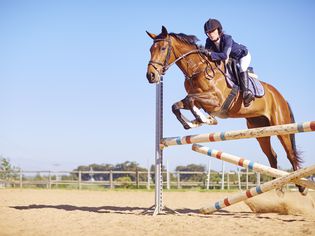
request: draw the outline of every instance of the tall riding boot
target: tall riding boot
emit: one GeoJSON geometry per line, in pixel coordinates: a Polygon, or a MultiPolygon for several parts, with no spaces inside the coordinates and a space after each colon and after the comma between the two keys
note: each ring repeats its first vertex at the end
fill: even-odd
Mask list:
{"type": "Polygon", "coordinates": [[[243,92],[243,94],[244,106],[247,107],[250,105],[251,101],[253,101],[255,98],[251,91],[249,89],[249,85],[248,72],[241,72],[240,75],[241,88],[243,92]]]}

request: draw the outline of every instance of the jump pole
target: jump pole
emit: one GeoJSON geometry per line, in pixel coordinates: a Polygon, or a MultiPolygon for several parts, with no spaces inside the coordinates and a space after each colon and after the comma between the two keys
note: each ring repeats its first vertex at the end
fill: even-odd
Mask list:
{"type": "Polygon", "coordinates": [[[298,170],[285,176],[283,176],[263,184],[252,188],[246,191],[236,195],[230,198],[227,197],[217,202],[212,206],[208,208],[204,208],[200,211],[205,214],[209,214],[226,207],[237,203],[258,195],[269,191],[276,188],[279,188],[289,182],[295,182],[299,179],[313,174],[315,173],[315,165],[313,165],[308,167],[301,169],[298,170]]]}
{"type": "MultiPolygon", "coordinates": [[[[206,147],[198,144],[193,144],[192,146],[192,150],[205,155],[216,158],[220,160],[228,162],[254,171],[262,174],[266,174],[273,177],[280,177],[289,175],[289,173],[288,172],[272,168],[246,159],[230,154],[206,147]]],[[[298,179],[294,180],[294,183],[315,190],[315,182],[305,179],[298,179]]]]}
{"type": "Polygon", "coordinates": [[[219,141],[232,140],[252,138],[264,137],[276,135],[282,135],[298,133],[303,132],[310,132],[315,131],[315,121],[308,121],[310,122],[296,123],[265,127],[241,130],[222,132],[193,135],[178,137],[173,137],[163,138],[161,141],[161,148],[176,145],[191,144],[196,143],[215,142],[219,141]]]}

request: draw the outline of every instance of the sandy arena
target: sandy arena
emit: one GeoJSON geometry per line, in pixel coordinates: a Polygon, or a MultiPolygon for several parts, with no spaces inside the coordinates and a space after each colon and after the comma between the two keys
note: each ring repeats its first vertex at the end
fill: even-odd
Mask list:
{"type": "Polygon", "coordinates": [[[154,216],[140,214],[154,204],[154,192],[136,191],[100,191],[58,190],[0,189],[0,235],[31,235],[129,235],[283,235],[315,235],[315,208],[314,204],[315,192],[310,192],[305,198],[296,192],[286,192],[284,198],[279,198],[274,191],[251,199],[247,204],[242,202],[224,209],[211,215],[197,215],[198,209],[207,206],[228,195],[230,196],[236,193],[218,192],[164,192],[164,201],[166,206],[178,211],[181,215],[170,214],[154,216]]]}

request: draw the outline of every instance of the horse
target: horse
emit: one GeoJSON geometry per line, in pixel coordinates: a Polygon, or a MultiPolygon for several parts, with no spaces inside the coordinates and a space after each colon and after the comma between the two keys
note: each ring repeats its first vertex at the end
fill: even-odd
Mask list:
{"type": "MultiPolygon", "coordinates": [[[[232,90],[227,84],[225,76],[226,70],[225,63],[216,63],[203,54],[196,43],[198,40],[196,36],[183,34],[169,33],[163,25],[161,33],[157,35],[146,31],[149,37],[154,40],[150,49],[151,57],[147,67],[146,77],[150,83],[159,83],[164,74],[171,65],[176,64],[185,76],[184,86],[187,93],[186,97],[172,106],[172,111],[184,127],[186,129],[197,127],[204,123],[210,125],[218,124],[215,117],[224,118],[245,118],[247,122],[247,128],[252,128],[295,123],[294,116],[289,104],[277,89],[270,84],[260,81],[265,91],[264,96],[257,98],[247,107],[244,106],[241,92],[238,92],[230,104],[227,109],[222,109],[232,90]],[[181,114],[180,109],[189,109],[196,119],[194,121],[190,121],[181,114]],[[202,109],[210,115],[207,117],[199,110],[202,109]]],[[[277,135],[281,143],[291,164],[294,171],[301,168],[302,159],[296,147],[295,134],[277,135]]],[[[272,146],[270,137],[259,137],[257,140],[264,154],[267,156],[270,166],[277,169],[277,155],[272,146]]],[[[304,195],[307,193],[307,189],[297,185],[300,193],[304,195]]]]}

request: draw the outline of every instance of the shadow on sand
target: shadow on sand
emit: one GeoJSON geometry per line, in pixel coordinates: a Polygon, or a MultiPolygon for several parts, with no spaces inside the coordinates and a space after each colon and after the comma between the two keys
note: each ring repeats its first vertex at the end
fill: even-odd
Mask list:
{"type": "MultiPolygon", "coordinates": [[[[81,211],[97,213],[108,213],[121,214],[144,215],[152,215],[154,210],[155,209],[143,207],[132,207],[124,206],[126,207],[111,206],[91,207],[68,205],[53,205],[33,204],[25,206],[11,206],[9,207],[18,210],[48,209],[54,209],[68,211],[81,211]]],[[[177,209],[175,210],[169,209],[163,212],[162,215],[168,215],[189,216],[193,216],[205,218],[230,217],[235,218],[251,218],[255,217],[257,219],[266,219],[275,220],[275,218],[267,215],[260,214],[256,214],[252,212],[230,212],[225,210],[221,210],[209,215],[205,215],[200,213],[199,209],[181,208],[183,209],[177,209]]],[[[301,221],[305,221],[302,219],[281,219],[277,219],[284,222],[301,221]]]]}

